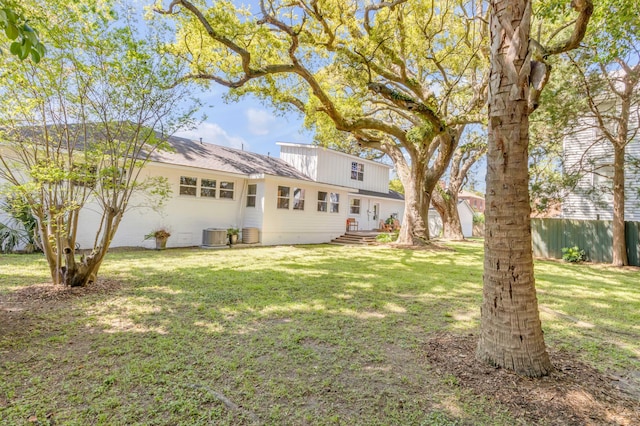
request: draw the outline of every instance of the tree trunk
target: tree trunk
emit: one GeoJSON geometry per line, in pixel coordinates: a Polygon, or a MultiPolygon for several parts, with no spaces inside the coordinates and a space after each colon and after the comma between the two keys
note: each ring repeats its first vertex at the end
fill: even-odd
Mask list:
{"type": "Polygon", "coordinates": [[[396,168],[396,172],[403,185],[405,191],[404,196],[405,200],[402,224],[396,244],[401,245],[414,245],[423,244],[430,239],[428,225],[428,209],[429,197],[425,196],[426,190],[424,187],[424,167],[412,163],[413,167],[409,166],[400,150],[389,149],[385,152],[391,157],[396,168]],[[427,206],[425,210],[425,202],[427,206]]]}
{"type": "MultiPolygon", "coordinates": [[[[615,266],[623,266],[628,265],[628,260],[625,233],[625,172],[624,168],[625,158],[625,144],[614,144],[614,164],[613,187],[613,222],[612,226],[613,240],[612,264],[615,266]]],[[[624,137],[626,138],[626,131],[624,137]]]]}
{"type": "Polygon", "coordinates": [[[459,193],[447,190],[441,190],[436,188],[433,192],[432,204],[441,216],[443,225],[443,238],[448,240],[459,241],[464,240],[464,237],[461,223],[457,208],[458,200],[458,194],[459,193]]]}
{"type": "Polygon", "coordinates": [[[489,133],[487,181],[485,253],[480,337],[476,356],[482,361],[532,377],[547,375],[552,368],[546,349],[540,321],[534,280],[528,183],[528,82],[530,69],[528,43],[530,30],[531,4],[528,0],[492,0],[491,31],[491,63],[489,97],[489,133]]]}

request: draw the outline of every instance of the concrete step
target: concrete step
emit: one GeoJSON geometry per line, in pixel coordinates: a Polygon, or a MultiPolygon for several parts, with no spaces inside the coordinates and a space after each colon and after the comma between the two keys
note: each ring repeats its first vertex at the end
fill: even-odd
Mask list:
{"type": "Polygon", "coordinates": [[[346,245],[372,245],[376,244],[375,234],[365,234],[347,233],[331,241],[331,243],[335,244],[346,245]]]}

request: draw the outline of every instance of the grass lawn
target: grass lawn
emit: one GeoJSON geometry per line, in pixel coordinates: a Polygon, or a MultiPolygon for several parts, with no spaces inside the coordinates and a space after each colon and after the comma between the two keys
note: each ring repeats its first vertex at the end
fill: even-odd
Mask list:
{"type": "MultiPolygon", "coordinates": [[[[28,291],[49,280],[44,259],[37,255],[0,255],[0,424],[140,424],[160,425],[315,424],[375,425],[528,424],[501,402],[463,387],[457,377],[433,367],[426,355],[425,343],[435,335],[469,336],[477,334],[482,281],[482,243],[469,242],[450,245],[454,250],[402,250],[385,247],[291,246],[223,250],[179,249],[163,251],[123,251],[110,253],[101,271],[100,279],[113,285],[104,291],[37,293],[28,291]]],[[[640,372],[640,272],[636,270],[540,261],[535,265],[543,329],[550,350],[569,355],[604,374],[621,375],[640,372]]]]}

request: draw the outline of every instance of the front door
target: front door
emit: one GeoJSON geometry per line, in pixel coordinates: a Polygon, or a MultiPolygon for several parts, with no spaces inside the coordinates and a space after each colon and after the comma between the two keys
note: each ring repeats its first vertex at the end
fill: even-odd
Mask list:
{"type": "Polygon", "coordinates": [[[367,211],[368,223],[368,229],[373,230],[379,228],[380,212],[380,203],[377,203],[369,199],[369,207],[367,211]]]}

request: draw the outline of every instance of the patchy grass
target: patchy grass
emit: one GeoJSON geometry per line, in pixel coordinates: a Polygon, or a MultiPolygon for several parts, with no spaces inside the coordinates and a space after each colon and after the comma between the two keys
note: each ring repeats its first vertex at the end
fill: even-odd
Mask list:
{"type": "MultiPolygon", "coordinates": [[[[48,280],[46,264],[38,255],[0,256],[0,404],[0,423],[7,425],[52,420],[59,424],[341,424],[384,425],[523,424],[499,402],[462,388],[456,375],[435,371],[425,355],[425,343],[435,332],[466,336],[477,333],[482,280],[482,245],[476,242],[451,245],[456,251],[402,250],[383,247],[290,246],[226,250],[123,251],[110,253],[101,273],[101,281],[119,284],[76,296],[26,297],[31,287],[48,280]]],[[[640,290],[637,271],[539,261],[536,268],[543,325],[549,347],[574,354],[602,371],[640,371],[640,290]]]]}

